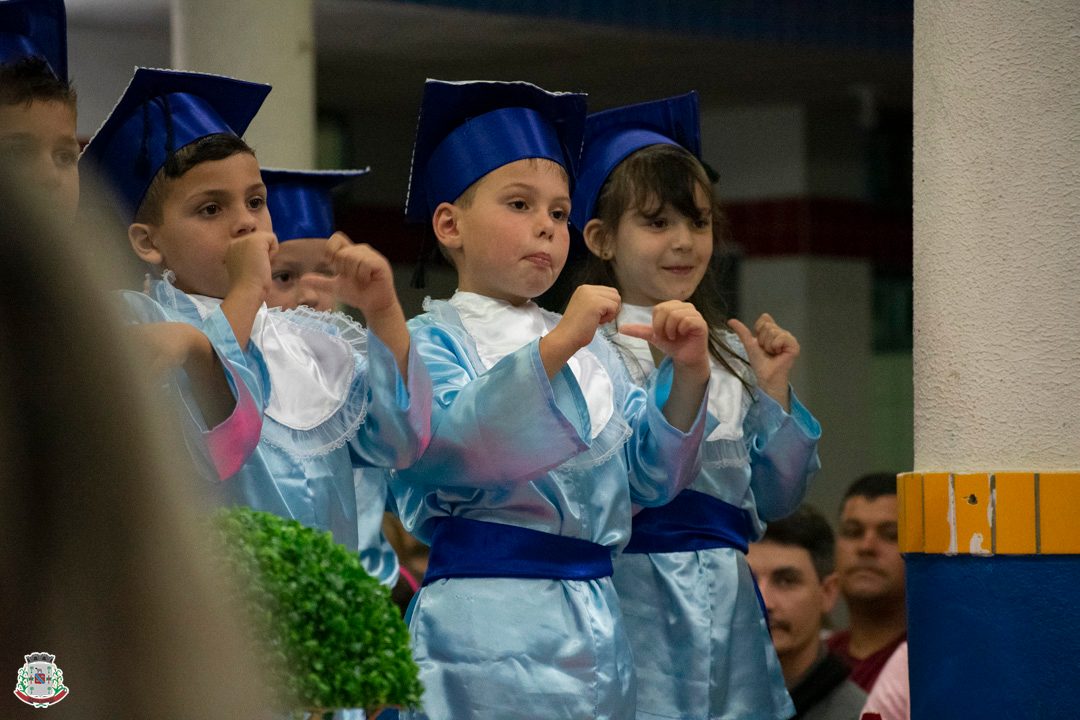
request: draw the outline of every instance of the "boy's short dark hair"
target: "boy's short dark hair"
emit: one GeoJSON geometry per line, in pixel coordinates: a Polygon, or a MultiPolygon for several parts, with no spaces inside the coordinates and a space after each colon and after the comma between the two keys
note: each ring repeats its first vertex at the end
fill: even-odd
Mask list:
{"type": "Polygon", "coordinates": [[[769,523],[761,542],[770,542],[783,545],[800,547],[808,552],[820,581],[834,571],[834,534],[827,520],[812,506],[804,504],[789,516],[781,520],[769,523]]]}
{"type": "Polygon", "coordinates": [[[76,106],[76,91],[68,81],[57,78],[49,66],[43,59],[36,57],[27,57],[13,63],[0,65],[0,105],[30,104],[35,101],[55,101],[67,104],[74,110],[76,106]]]}
{"type": "Polygon", "coordinates": [[[848,499],[855,497],[860,497],[871,501],[883,496],[897,495],[897,483],[896,474],[884,473],[872,473],[861,476],[850,485],[842,499],[841,510],[848,499]]]}
{"type": "Polygon", "coordinates": [[[157,224],[163,220],[164,201],[169,181],[179,178],[198,165],[204,162],[222,160],[237,154],[246,153],[254,155],[254,150],[238,136],[225,133],[219,133],[204,137],[189,144],[172,153],[151,182],[135,216],[135,222],[157,224]]]}

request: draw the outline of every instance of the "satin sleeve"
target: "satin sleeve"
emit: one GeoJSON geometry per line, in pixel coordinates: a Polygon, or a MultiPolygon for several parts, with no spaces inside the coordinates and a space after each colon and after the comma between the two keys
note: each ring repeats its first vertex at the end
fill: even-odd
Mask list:
{"type": "MultiPolygon", "coordinates": [[[[181,399],[187,415],[184,425],[188,443],[189,448],[196,456],[205,452],[218,479],[226,480],[237,473],[256,448],[261,434],[263,414],[270,395],[269,375],[260,352],[252,345],[248,352],[240,348],[230,324],[218,307],[196,326],[208,339],[220,363],[234,400],[234,407],[230,414],[217,425],[208,428],[201,410],[191,393],[189,380],[181,368],[177,370],[181,399]]],[[[185,317],[173,318],[153,299],[141,293],[126,291],[120,293],[129,310],[128,315],[136,323],[171,322],[189,322],[185,317]]]]}
{"type": "Polygon", "coordinates": [[[430,325],[414,330],[413,341],[430,373],[433,391],[431,444],[418,462],[399,477],[406,482],[474,488],[491,488],[530,480],[559,465],[589,447],[590,427],[586,401],[570,369],[565,368],[549,381],[539,354],[539,339],[507,355],[488,370],[477,373],[463,345],[441,326],[430,325]]]}
{"type": "Polygon", "coordinates": [[[432,389],[431,379],[424,363],[412,341],[407,361],[408,379],[402,377],[394,355],[375,333],[368,332],[365,370],[368,382],[364,384],[367,393],[366,414],[354,437],[350,439],[350,446],[359,465],[397,469],[408,467],[424,452],[430,440],[432,389]]]}
{"type": "Polygon", "coordinates": [[[753,492],[759,516],[767,522],[788,516],[794,511],[805,496],[810,479],[821,468],[816,446],[821,434],[820,424],[801,403],[794,392],[790,390],[791,413],[786,412],[773,398],[755,387],[754,400],[744,420],[744,431],[750,456],[751,478],[750,485],[753,492]]]}
{"type": "MultiPolygon", "coordinates": [[[[630,475],[631,501],[637,506],[654,507],[667,503],[695,479],[701,467],[701,446],[707,422],[707,391],[704,395],[693,424],[687,432],[680,431],[668,422],[662,410],[670,394],[674,366],[669,359],[664,359],[657,371],[651,374],[645,388],[632,387],[628,393],[625,412],[634,432],[627,446],[630,475]]],[[[633,386],[627,377],[624,381],[633,386]]]]}

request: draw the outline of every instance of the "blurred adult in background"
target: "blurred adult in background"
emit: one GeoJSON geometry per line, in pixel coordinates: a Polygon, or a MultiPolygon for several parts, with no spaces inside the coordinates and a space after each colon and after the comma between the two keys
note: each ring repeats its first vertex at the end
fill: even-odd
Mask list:
{"type": "Polygon", "coordinates": [[[836,567],[841,593],[847,605],[850,621],[849,628],[833,634],[828,641],[830,649],[844,659],[852,669],[852,679],[868,692],[891,655],[907,637],[904,562],[898,547],[898,512],[895,474],[880,473],[862,476],[850,486],[842,502],[836,548],[836,567]]]}
{"type": "Polygon", "coordinates": [[[767,611],[771,635],[781,666],[786,686],[795,706],[798,720],[857,720],[867,694],[849,679],[850,670],[842,659],[831,653],[821,638],[824,620],[838,599],[837,577],[834,573],[834,540],[832,531],[824,517],[811,507],[804,505],[789,517],[770,523],[761,541],[751,544],[747,558],[758,582],[767,611]]]}

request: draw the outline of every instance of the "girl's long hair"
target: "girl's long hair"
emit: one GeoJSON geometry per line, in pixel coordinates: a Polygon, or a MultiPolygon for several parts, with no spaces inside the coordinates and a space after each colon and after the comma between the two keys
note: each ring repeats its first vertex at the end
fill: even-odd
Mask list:
{"type": "MultiPolygon", "coordinates": [[[[677,145],[660,144],[646,147],[631,154],[612,171],[598,195],[594,217],[602,223],[608,242],[613,242],[622,216],[628,209],[635,208],[646,217],[658,216],[668,207],[693,220],[701,219],[702,214],[697,202],[696,191],[699,187],[709,199],[713,229],[713,256],[728,238],[729,226],[704,166],[689,152],[677,145]]],[[[709,327],[709,353],[718,363],[738,378],[748,390],[752,389],[748,361],[732,349],[723,336],[728,316],[718,290],[717,270],[711,260],[702,279],[688,299],[703,316],[709,327]]],[[[611,260],[605,260],[590,252],[579,275],[579,283],[609,285],[621,291],[611,260]]]]}

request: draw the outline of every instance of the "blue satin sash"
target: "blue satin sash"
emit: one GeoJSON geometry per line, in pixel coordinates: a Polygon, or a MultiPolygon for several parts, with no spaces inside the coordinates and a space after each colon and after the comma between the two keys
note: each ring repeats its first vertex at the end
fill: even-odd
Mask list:
{"type": "Polygon", "coordinates": [[[678,552],[720,548],[734,548],[746,554],[753,529],[752,519],[747,511],[704,493],[688,489],[683,491],[667,504],[656,508],[644,508],[633,518],[631,539],[623,552],[637,554],[678,552]]]}
{"type": "MultiPolygon", "coordinates": [[[[753,529],[752,519],[747,511],[707,494],[688,489],[682,491],[670,502],[657,508],[645,508],[633,517],[631,539],[623,552],[633,554],[680,552],[719,548],[732,548],[746,554],[753,529]]],[[[754,590],[765,621],[768,627],[768,612],[755,577],[754,590]]]]}
{"type": "Polygon", "coordinates": [[[439,518],[433,532],[428,567],[422,585],[446,578],[521,578],[575,580],[590,580],[610,576],[613,571],[610,548],[588,541],[515,526],[456,517],[439,518]]]}

